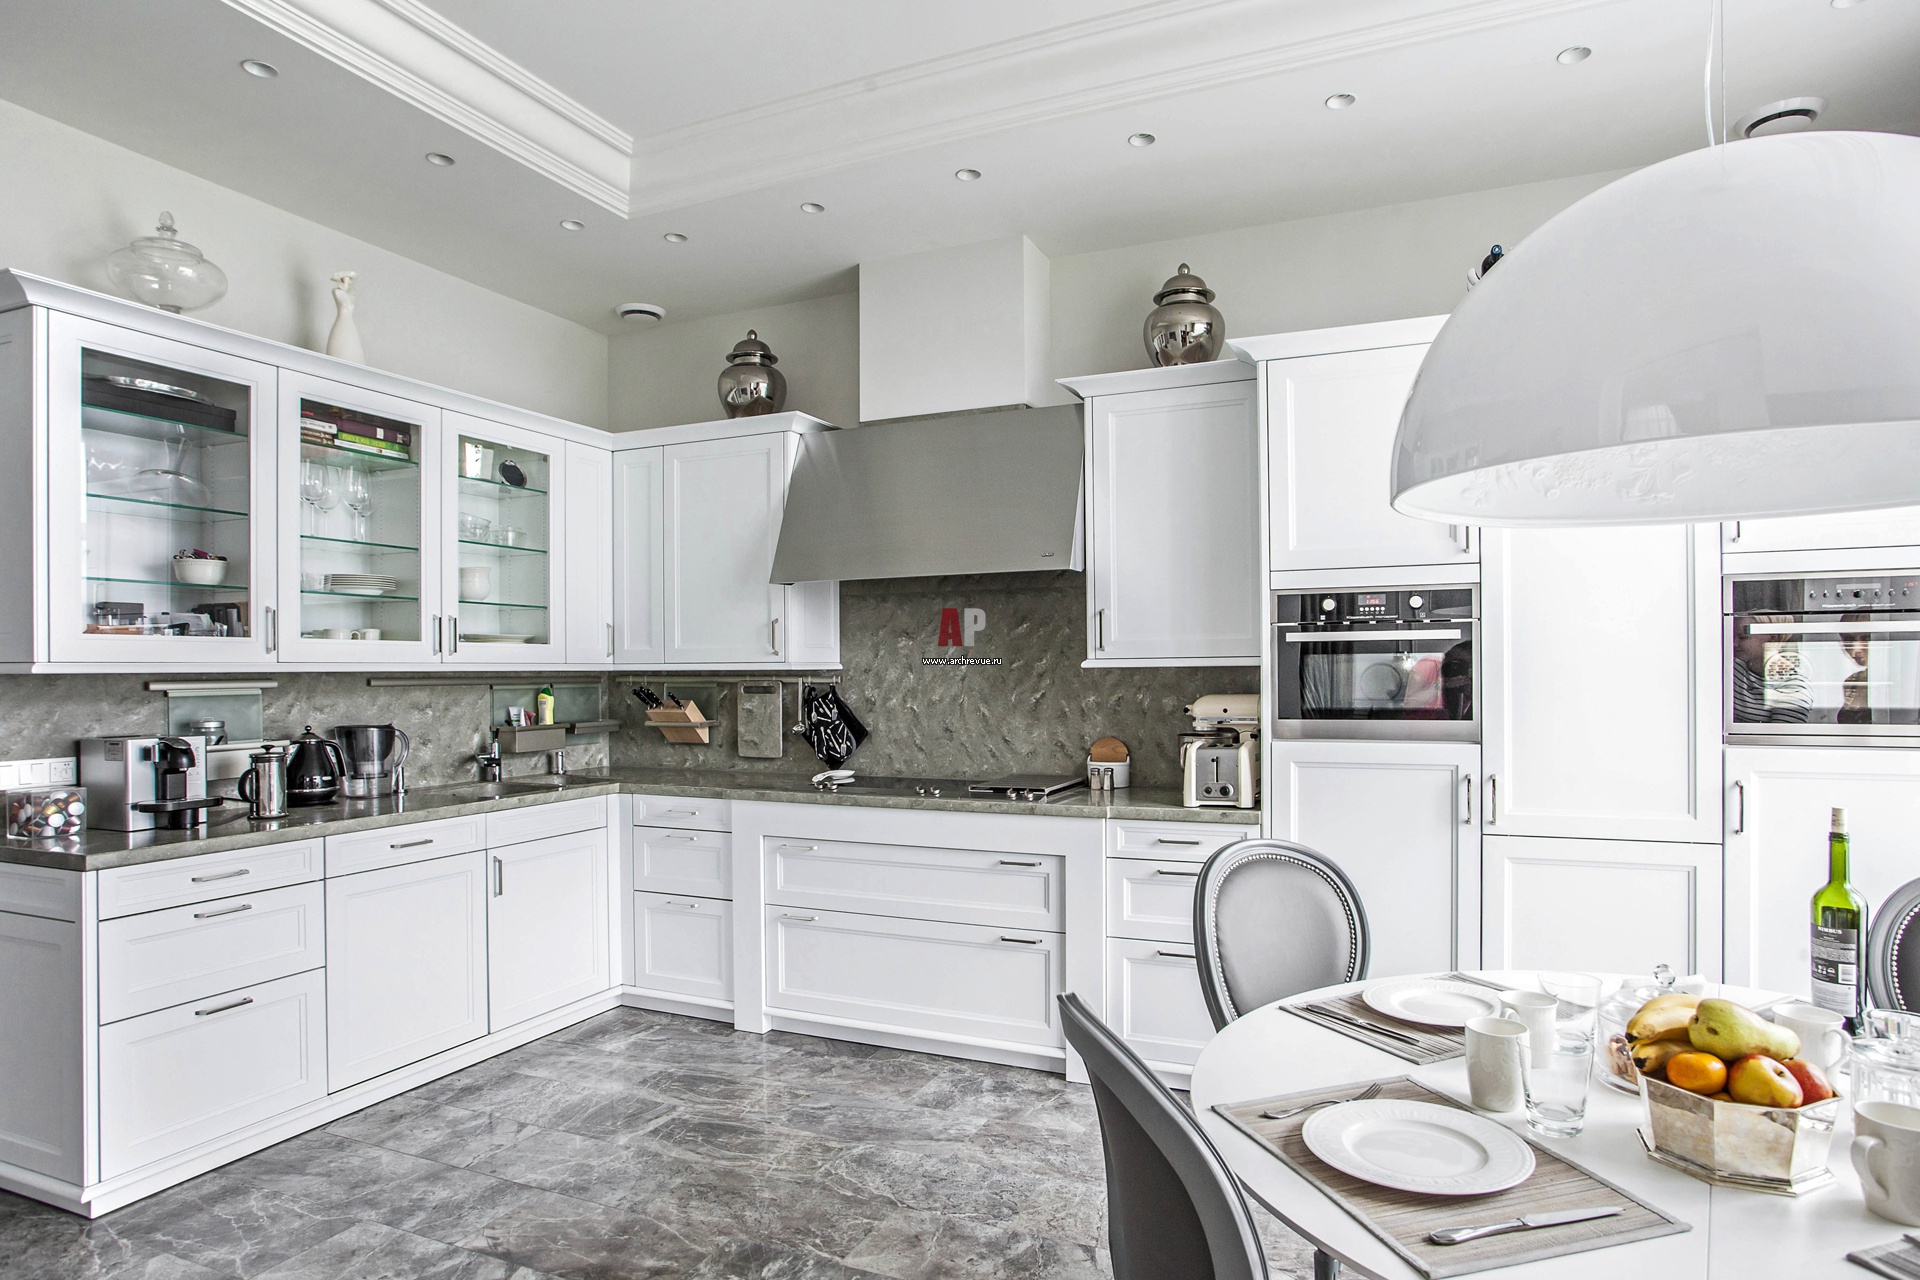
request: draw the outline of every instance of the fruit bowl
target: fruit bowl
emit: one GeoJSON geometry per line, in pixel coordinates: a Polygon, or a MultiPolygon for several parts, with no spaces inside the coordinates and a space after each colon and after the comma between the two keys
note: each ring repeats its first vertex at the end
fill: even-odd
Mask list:
{"type": "Polygon", "coordinates": [[[1714,1100],[1641,1073],[1638,1079],[1648,1118],[1642,1137],[1652,1158],[1709,1182],[1785,1195],[1801,1195],[1830,1184],[1836,1179],[1828,1166],[1833,1131],[1842,1100],[1837,1096],[1796,1108],[1778,1108],[1714,1100]]]}

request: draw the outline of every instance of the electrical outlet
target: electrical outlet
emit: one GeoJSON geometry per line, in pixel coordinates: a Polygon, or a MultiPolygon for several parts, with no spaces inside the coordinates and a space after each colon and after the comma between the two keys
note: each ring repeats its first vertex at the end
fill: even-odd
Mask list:
{"type": "Polygon", "coordinates": [[[77,783],[78,763],[76,757],[64,757],[29,760],[0,761],[0,789],[46,785],[71,785],[77,783]]]}

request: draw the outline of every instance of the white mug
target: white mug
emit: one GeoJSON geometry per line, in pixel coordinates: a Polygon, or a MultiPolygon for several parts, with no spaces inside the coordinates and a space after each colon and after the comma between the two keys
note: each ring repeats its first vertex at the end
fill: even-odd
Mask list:
{"type": "Polygon", "coordinates": [[[1883,1100],[1873,1100],[1857,1104],[1854,1109],[1855,1136],[1851,1150],[1852,1162],[1861,1182],[1866,1206],[1874,1214],[1905,1225],[1920,1226],[1920,1109],[1883,1100]]]}
{"type": "Polygon", "coordinates": [[[1524,1101],[1522,1059],[1529,1049],[1529,1029],[1524,1023],[1508,1018],[1484,1016],[1468,1020],[1465,1030],[1465,1055],[1470,1097],[1473,1106],[1484,1111],[1505,1112],[1518,1109],[1524,1101]]]}
{"type": "Polygon", "coordinates": [[[1511,990],[1500,993],[1504,1016],[1524,1025],[1529,1034],[1533,1067],[1544,1069],[1548,1066],[1554,1041],[1555,1023],[1558,1002],[1556,997],[1538,991],[1511,990]]]}
{"type": "Polygon", "coordinates": [[[353,638],[353,632],[347,628],[326,628],[317,633],[320,637],[330,639],[348,639],[353,638]]]}
{"type": "Polygon", "coordinates": [[[1843,1030],[1844,1019],[1840,1014],[1806,1003],[1795,1002],[1775,1006],[1771,1011],[1774,1022],[1795,1032],[1801,1040],[1801,1049],[1797,1056],[1830,1073],[1846,1060],[1850,1046],[1850,1039],[1843,1030]]]}
{"type": "Polygon", "coordinates": [[[379,641],[382,637],[382,630],[378,628],[366,628],[355,630],[350,633],[350,638],[356,640],[379,641]]]}

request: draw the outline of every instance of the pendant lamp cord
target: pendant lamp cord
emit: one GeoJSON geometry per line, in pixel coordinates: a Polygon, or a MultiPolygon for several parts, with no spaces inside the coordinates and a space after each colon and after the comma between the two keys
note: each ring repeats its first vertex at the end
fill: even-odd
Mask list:
{"type": "Polygon", "coordinates": [[[1726,143],[1726,92],[1724,46],[1724,23],[1723,0],[1709,0],[1709,27],[1703,89],[1705,116],[1709,148],[1726,143]],[[1720,69],[1720,127],[1716,135],[1713,88],[1716,62],[1720,69]]]}

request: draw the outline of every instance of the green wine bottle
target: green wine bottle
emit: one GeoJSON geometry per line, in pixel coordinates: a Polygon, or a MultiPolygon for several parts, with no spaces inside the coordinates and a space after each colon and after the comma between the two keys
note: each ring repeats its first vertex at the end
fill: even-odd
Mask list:
{"type": "Polygon", "coordinates": [[[1844,1017],[1847,1035],[1859,1032],[1866,1004],[1864,992],[1867,967],[1864,948],[1868,933],[1867,905],[1850,883],[1850,847],[1844,808],[1832,808],[1829,850],[1830,869],[1828,882],[1813,896],[1811,955],[1812,1003],[1844,1017]]]}

